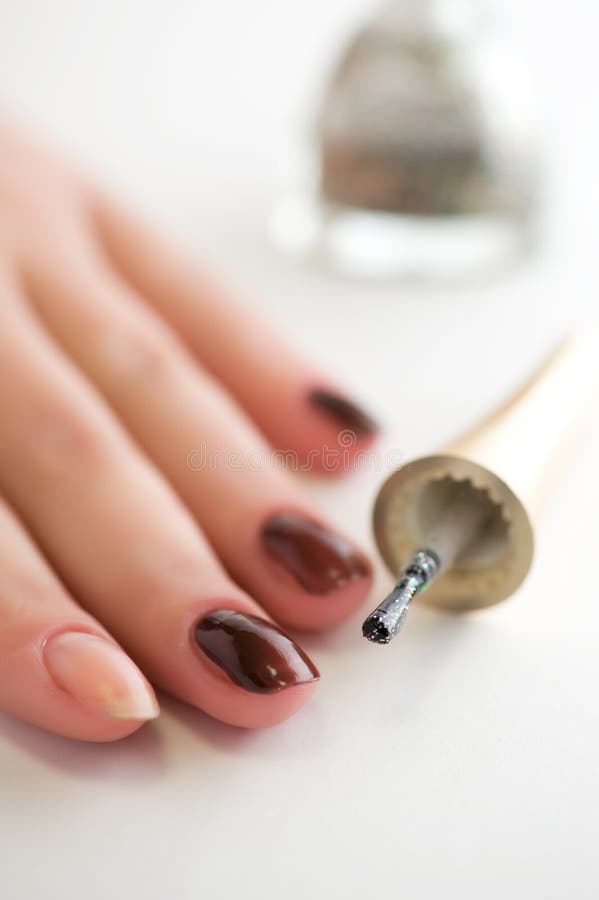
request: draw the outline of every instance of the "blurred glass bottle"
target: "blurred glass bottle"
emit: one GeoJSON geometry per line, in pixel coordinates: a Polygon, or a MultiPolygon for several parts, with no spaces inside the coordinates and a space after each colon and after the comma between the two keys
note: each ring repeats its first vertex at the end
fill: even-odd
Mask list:
{"type": "Polygon", "coordinates": [[[484,274],[531,247],[538,190],[538,162],[534,109],[526,76],[489,14],[489,0],[388,0],[352,40],[334,71],[318,112],[313,169],[301,191],[284,199],[273,215],[273,237],[288,250],[317,253],[335,268],[351,275],[385,278],[404,275],[438,278],[484,274]]]}

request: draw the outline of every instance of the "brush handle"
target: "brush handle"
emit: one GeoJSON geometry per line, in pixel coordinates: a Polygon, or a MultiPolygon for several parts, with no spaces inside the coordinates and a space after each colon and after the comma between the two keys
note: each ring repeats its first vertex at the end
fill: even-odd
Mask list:
{"type": "Polygon", "coordinates": [[[596,420],[599,413],[599,333],[592,331],[575,334],[565,342],[522,389],[487,420],[447,448],[446,452],[474,461],[489,469],[505,481],[527,507],[534,512],[542,499],[545,489],[560,466],[566,464],[567,454],[585,424],[596,420]]]}

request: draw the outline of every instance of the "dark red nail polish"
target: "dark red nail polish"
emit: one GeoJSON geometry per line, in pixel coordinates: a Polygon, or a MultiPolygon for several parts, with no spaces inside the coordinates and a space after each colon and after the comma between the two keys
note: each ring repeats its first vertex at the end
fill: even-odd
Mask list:
{"type": "Polygon", "coordinates": [[[307,591],[314,594],[326,594],[341,588],[370,574],[370,566],[367,560],[344,538],[316,522],[295,513],[280,513],[270,518],[263,527],[262,538],[266,551],[271,559],[279,564],[307,591]]]}
{"type": "Polygon", "coordinates": [[[198,623],[195,630],[195,641],[202,651],[227,674],[230,680],[247,690],[256,693],[275,693],[292,686],[317,680],[320,676],[316,667],[304,651],[293,640],[274,624],[264,619],[232,610],[215,610],[198,623]]]}
{"type": "Polygon", "coordinates": [[[309,395],[309,400],[311,404],[334,420],[336,424],[340,427],[352,430],[358,435],[373,435],[379,430],[377,424],[366,412],[349,400],[344,397],[328,391],[318,389],[312,391],[309,395]]]}

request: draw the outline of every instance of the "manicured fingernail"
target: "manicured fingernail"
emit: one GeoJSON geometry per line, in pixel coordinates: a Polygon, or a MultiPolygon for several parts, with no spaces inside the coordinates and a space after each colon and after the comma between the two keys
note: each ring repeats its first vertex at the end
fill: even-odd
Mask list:
{"type": "Polygon", "coordinates": [[[274,624],[258,617],[231,610],[218,610],[212,612],[198,623],[195,630],[195,641],[206,656],[220,667],[230,680],[250,692],[266,694],[274,693],[295,685],[311,682],[319,679],[319,672],[308,656],[293,640],[274,624]]]}
{"type": "Polygon", "coordinates": [[[340,427],[354,431],[358,435],[374,435],[379,429],[374,419],[363,410],[345,397],[324,390],[316,389],[309,394],[309,400],[312,405],[332,419],[340,427]]]}
{"type": "Polygon", "coordinates": [[[44,649],[44,659],[47,670],[58,686],[84,704],[110,717],[120,719],[151,719],[159,715],[159,707],[151,689],[136,666],[122,650],[104,638],[84,632],[64,632],[50,639],[44,649]]]}
{"type": "Polygon", "coordinates": [[[263,527],[262,538],[266,551],[271,559],[282,566],[304,589],[313,594],[327,594],[369,575],[371,570],[368,561],[353,546],[349,541],[318,523],[295,513],[280,513],[270,518],[263,527]]]}

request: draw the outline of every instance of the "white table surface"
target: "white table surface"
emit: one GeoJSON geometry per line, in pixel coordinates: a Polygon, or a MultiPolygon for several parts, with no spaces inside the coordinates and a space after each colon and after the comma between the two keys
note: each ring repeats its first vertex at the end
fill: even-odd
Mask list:
{"type": "MultiPolygon", "coordinates": [[[[597,559],[597,435],[576,453],[556,485],[537,536],[537,558],[527,583],[510,602],[471,617],[453,618],[415,607],[403,638],[382,651],[360,639],[360,615],[333,633],[305,640],[325,676],[315,702],[282,726],[255,733],[238,732],[165,698],[160,721],[112,747],[74,744],[0,716],[0,895],[7,900],[133,898],[144,900],[401,897],[548,900],[597,898],[599,887],[599,740],[598,683],[599,574],[587,562],[597,559]]],[[[544,250],[536,260],[493,283],[451,290],[353,284],[278,257],[265,238],[264,222],[276,190],[275,174],[297,132],[335,44],[362,5],[354,0],[218,0],[107,0],[92,4],[69,0],[4,0],[0,7],[0,96],[137,200],[286,325],[307,351],[331,363],[390,426],[385,445],[408,456],[433,449],[503,398],[563,330],[597,318],[597,236],[599,232],[596,7],[590,1],[505,3],[546,103],[547,209],[544,250]]],[[[332,485],[308,486],[324,508],[358,538],[370,543],[368,512],[383,470],[332,485]]],[[[389,584],[381,568],[376,598],[389,584]]]]}

